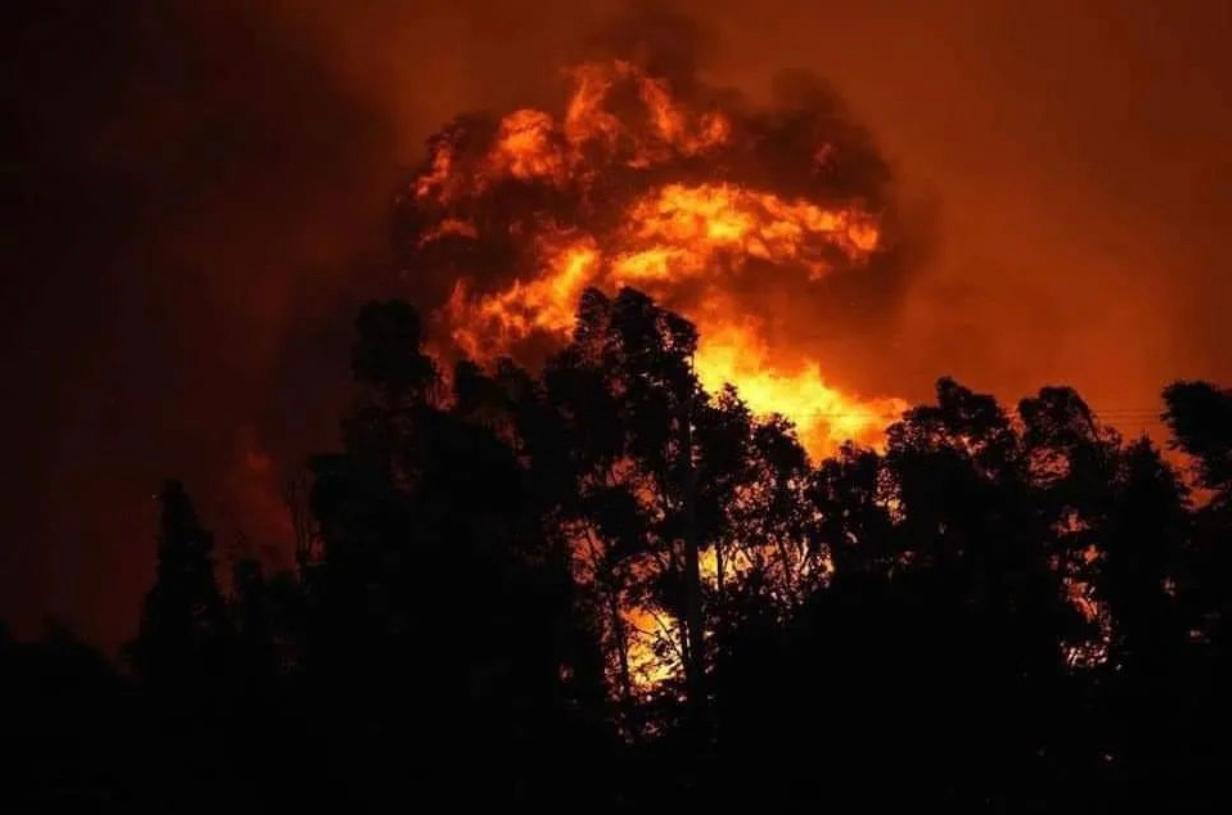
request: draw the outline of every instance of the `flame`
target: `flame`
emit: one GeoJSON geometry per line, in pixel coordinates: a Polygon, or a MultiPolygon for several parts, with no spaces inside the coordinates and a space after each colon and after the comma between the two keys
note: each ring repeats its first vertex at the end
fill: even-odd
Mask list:
{"type": "MultiPolygon", "coordinates": [[[[509,355],[526,363],[569,341],[580,296],[590,286],[612,294],[625,285],[639,289],[694,322],[700,335],[693,363],[700,382],[711,394],[732,383],[755,414],[780,414],[793,422],[805,447],[815,459],[832,454],[847,439],[879,447],[885,429],[907,406],[898,398],[859,398],[825,379],[826,363],[805,340],[793,343],[793,322],[834,275],[873,274],[887,240],[881,217],[853,192],[847,150],[828,111],[802,129],[797,111],[758,113],[725,102],[732,97],[689,82],[686,91],[628,61],[588,62],[567,71],[572,90],[558,113],[523,107],[495,120],[466,116],[447,127],[429,143],[429,158],[402,198],[410,226],[408,262],[423,274],[444,274],[451,293],[435,312],[451,347],[481,363],[509,355]],[[790,313],[777,313],[752,294],[764,291],[790,313]]],[[[681,672],[679,622],[671,612],[618,593],[616,619],[606,619],[607,637],[622,637],[618,651],[638,696],[653,694],[681,672]]],[[[579,583],[595,585],[604,554],[589,531],[579,527],[572,549],[579,583]]],[[[703,553],[703,580],[717,586],[717,562],[713,551],[703,553]]],[[[729,573],[736,579],[741,567],[733,560],[729,573]]]]}
{"type": "Polygon", "coordinates": [[[635,204],[627,218],[626,229],[633,243],[647,243],[649,247],[629,253],[617,265],[616,278],[632,284],[651,278],[670,280],[707,274],[724,258],[741,264],[751,257],[776,263],[799,262],[813,278],[820,278],[828,271],[826,256],[840,250],[849,260],[862,261],[877,247],[878,230],[870,217],[858,211],[827,210],[803,200],[788,202],[773,194],[748,190],[725,184],[670,184],[635,204]]]}
{"type": "Polygon", "coordinates": [[[472,359],[487,361],[508,352],[512,345],[536,332],[552,333],[566,341],[574,324],[576,307],[583,290],[594,282],[600,257],[593,238],[582,237],[559,245],[546,238],[540,240],[540,253],[544,265],[542,275],[527,282],[515,280],[510,288],[495,294],[474,298],[469,296],[465,279],[456,283],[445,311],[452,328],[453,341],[472,359]]]}
{"type": "Polygon", "coordinates": [[[454,153],[453,146],[447,141],[441,140],[433,148],[429,170],[418,177],[414,184],[414,191],[417,198],[426,199],[436,195],[441,196],[450,178],[454,162],[454,153]]]}
{"type": "Polygon", "coordinates": [[[628,61],[614,60],[610,62],[586,63],[576,67],[570,73],[574,83],[574,92],[568,105],[564,123],[564,135],[577,156],[581,156],[581,146],[597,140],[613,151],[628,149],[630,153],[625,160],[630,166],[644,167],[661,160],[674,149],[684,155],[694,155],[723,144],[730,135],[730,124],[719,111],[706,111],[690,118],[674,101],[667,84],[663,79],[649,76],[628,61]],[[630,87],[643,105],[643,114],[649,125],[645,128],[634,128],[604,107],[615,92],[630,87]]]}
{"type": "Polygon", "coordinates": [[[466,220],[454,218],[446,218],[435,227],[425,232],[418,240],[418,246],[422,247],[428,244],[450,236],[455,236],[474,239],[479,235],[474,224],[466,220]]]}
{"type": "Polygon", "coordinates": [[[672,642],[679,622],[669,614],[658,614],[652,610],[634,605],[621,610],[628,634],[627,649],[630,675],[634,692],[638,694],[649,694],[674,677],[679,669],[679,658],[665,657],[656,651],[656,646],[672,642]]]}
{"type": "MultiPolygon", "coordinates": [[[[472,296],[464,280],[457,283],[445,311],[453,340],[468,356],[484,362],[509,352],[518,342],[536,334],[548,334],[566,343],[574,324],[574,315],[582,290],[593,285],[610,292],[627,284],[668,300],[684,280],[701,283],[709,293],[704,307],[686,313],[697,325],[701,338],[694,363],[702,384],[713,393],[732,382],[755,413],[780,413],[793,421],[805,446],[816,457],[827,455],[848,439],[876,445],[883,431],[906,407],[904,401],[890,398],[860,401],[824,383],[821,361],[812,359],[786,367],[776,363],[758,321],[744,315],[723,288],[723,276],[738,273],[752,260],[793,264],[811,279],[818,279],[829,270],[827,257],[837,252],[851,261],[863,259],[877,247],[877,227],[869,216],[858,211],[828,210],[805,201],[785,201],[774,194],[712,184],[689,186],[672,183],[635,202],[603,251],[596,236],[582,233],[543,236],[539,240],[532,275],[494,293],[472,296]]],[[[445,222],[437,230],[464,235],[461,226],[444,230],[445,222]]]]}
{"type": "MultiPolygon", "coordinates": [[[[567,72],[573,88],[559,120],[546,111],[524,108],[511,112],[476,137],[457,124],[432,141],[429,161],[410,186],[419,221],[417,247],[453,239],[507,250],[512,276],[496,286],[466,274],[455,278],[451,295],[439,313],[456,348],[480,362],[517,353],[520,343],[538,337],[561,345],[569,340],[581,291],[592,286],[611,293],[623,286],[637,287],[694,321],[701,336],[694,364],[703,386],[714,392],[727,382],[736,386],[754,413],[779,413],[794,421],[802,441],[814,458],[828,455],[847,439],[877,445],[884,429],[906,407],[900,399],[855,397],[824,381],[824,362],[798,348],[772,348],[766,339],[769,316],[745,313],[740,288],[812,285],[838,271],[862,274],[884,241],[878,218],[857,200],[834,200],[824,195],[788,195],[750,179],[712,169],[755,157],[760,130],[703,100],[680,101],[665,78],[651,76],[631,62],[618,60],[582,64],[567,72]],[[489,206],[496,217],[479,217],[489,206]]],[[[837,162],[835,147],[824,142],[808,149],[803,176],[837,162]]]]}
{"type": "Polygon", "coordinates": [[[694,366],[702,384],[711,392],[716,392],[726,383],[735,384],[751,411],[758,414],[778,413],[792,420],[805,447],[815,456],[827,455],[846,439],[869,445],[880,443],[884,428],[897,419],[908,407],[905,401],[895,398],[864,400],[854,399],[825,384],[818,360],[807,360],[793,370],[776,366],[770,362],[770,351],[755,322],[711,322],[704,320],[698,322],[701,335],[694,366]]]}
{"type": "Polygon", "coordinates": [[[505,116],[500,125],[498,139],[490,157],[493,172],[497,175],[507,174],[522,180],[541,178],[562,180],[566,170],[564,158],[554,144],[555,126],[550,114],[531,109],[522,109],[505,116]]]}

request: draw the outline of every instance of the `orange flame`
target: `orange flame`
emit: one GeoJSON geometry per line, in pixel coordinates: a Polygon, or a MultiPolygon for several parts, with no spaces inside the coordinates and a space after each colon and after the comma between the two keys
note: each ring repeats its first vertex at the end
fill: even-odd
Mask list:
{"type": "Polygon", "coordinates": [[[451,334],[455,342],[472,360],[489,361],[508,352],[512,345],[536,332],[553,333],[567,340],[574,323],[576,307],[582,293],[595,280],[599,257],[593,238],[586,237],[555,247],[548,239],[541,239],[540,244],[544,265],[541,276],[527,282],[517,280],[505,291],[477,298],[469,298],[465,281],[457,281],[445,311],[453,328],[451,334]]]}
{"type": "MultiPolygon", "coordinates": [[[[520,342],[536,335],[567,342],[581,292],[592,285],[610,293],[623,286],[638,287],[695,322],[701,336],[694,364],[703,385],[712,392],[731,382],[756,413],[779,413],[795,422],[802,441],[814,457],[827,455],[848,438],[873,445],[906,405],[896,398],[860,399],[824,382],[822,361],[792,349],[770,348],[763,319],[742,312],[736,281],[812,283],[840,268],[854,271],[866,266],[883,241],[878,219],[855,202],[831,204],[725,180],[697,180],[699,165],[734,145],[733,120],[721,111],[676,101],[666,80],[649,76],[630,62],[585,63],[569,72],[574,88],[560,123],[547,112],[521,108],[501,119],[485,150],[472,156],[444,137],[434,144],[430,161],[411,187],[422,212],[431,216],[417,238],[419,247],[446,238],[512,242],[520,274],[500,290],[483,290],[460,278],[441,313],[456,347],[480,362],[513,353],[520,342]],[[468,205],[502,183],[529,184],[576,197],[576,224],[565,226],[549,211],[511,212],[478,228],[468,205]],[[690,161],[689,182],[662,177],[662,168],[690,161]],[[627,185],[611,185],[619,173],[643,173],[627,185]]],[[[822,143],[809,158],[817,166],[833,159],[833,147],[822,143]]]]}
{"type": "Polygon", "coordinates": [[[816,458],[833,453],[843,441],[853,440],[870,446],[880,443],[884,428],[896,420],[909,405],[897,397],[866,400],[852,398],[825,384],[819,361],[809,360],[790,370],[770,363],[770,352],[755,322],[714,322],[699,320],[700,340],[694,364],[700,380],[709,392],[715,393],[726,383],[734,383],[750,409],[757,414],[778,413],[792,420],[806,449],[816,458]]]}
{"type": "Polygon", "coordinates": [[[566,139],[576,152],[585,143],[598,140],[614,151],[623,148],[632,150],[627,162],[632,166],[643,167],[663,158],[672,148],[685,155],[697,154],[725,142],[731,132],[726,118],[718,111],[707,111],[691,117],[676,105],[664,80],[648,76],[629,62],[616,60],[603,63],[585,63],[570,71],[576,87],[568,105],[564,126],[566,139]],[[646,128],[632,127],[604,107],[614,91],[622,87],[631,87],[644,107],[644,114],[650,126],[646,128]]]}
{"type": "Polygon", "coordinates": [[[555,126],[550,114],[531,109],[522,109],[505,116],[501,123],[498,139],[490,157],[496,175],[505,174],[524,180],[538,178],[563,179],[565,171],[565,160],[554,144],[555,126]]]}
{"type": "Polygon", "coordinates": [[[629,214],[626,227],[632,243],[647,243],[648,248],[624,256],[617,264],[616,278],[636,285],[647,279],[669,280],[711,273],[720,254],[740,264],[752,257],[776,263],[799,262],[817,279],[827,272],[825,256],[837,249],[853,260],[862,260],[877,247],[878,228],[869,216],[856,211],[827,210],[804,201],[787,202],[772,194],[756,192],[724,184],[690,186],[671,184],[636,204],[629,214]]]}

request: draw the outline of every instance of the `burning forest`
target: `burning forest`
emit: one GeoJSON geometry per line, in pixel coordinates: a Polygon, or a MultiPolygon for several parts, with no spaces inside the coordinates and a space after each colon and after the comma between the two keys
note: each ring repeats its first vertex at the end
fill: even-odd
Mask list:
{"type": "MultiPolygon", "coordinates": [[[[698,339],[689,361],[702,389],[716,399],[728,389],[752,415],[788,421],[815,460],[836,454],[844,443],[883,444],[885,428],[902,414],[907,402],[893,397],[860,398],[825,382],[824,365],[797,334],[801,305],[827,296],[827,277],[877,274],[893,247],[893,214],[885,169],[867,137],[815,96],[763,111],[744,104],[733,91],[708,87],[692,75],[662,76],[622,58],[578,64],[562,72],[567,97],[558,112],[522,108],[497,118],[461,117],[430,139],[427,162],[399,198],[398,217],[408,286],[418,287],[423,279],[445,281],[448,297],[431,312],[438,359],[466,358],[491,369],[501,357],[535,366],[573,340],[583,293],[590,289],[612,295],[628,287],[645,293],[695,325],[698,339]]],[[[623,562],[628,586],[613,578],[611,543],[591,522],[580,521],[569,537],[578,576],[612,611],[602,617],[610,693],[628,698],[655,694],[683,678],[689,639],[679,608],[638,598],[638,588],[674,569],[650,554],[623,562]]],[[[736,542],[725,563],[720,546],[708,552],[700,579],[721,590],[725,564],[728,582],[767,558],[778,569],[779,597],[805,594],[801,579],[822,580],[830,567],[827,555],[810,552],[801,534],[782,541],[736,542]]],[[[640,476],[627,459],[614,459],[600,477],[610,483],[635,483],[640,476]]],[[[662,516],[649,487],[634,486],[645,513],[662,516]]],[[[748,512],[756,497],[732,491],[748,512]]]]}
{"type": "MultiPolygon", "coordinates": [[[[525,79],[531,70],[493,42],[506,23],[531,40],[525,9],[485,3],[450,37],[430,11],[321,8],[170,12],[142,1],[28,15],[19,29],[37,72],[20,118],[23,153],[10,168],[32,213],[24,265],[41,273],[38,240],[52,247],[46,289],[13,300],[16,336],[43,320],[62,328],[78,383],[41,350],[11,378],[21,409],[65,424],[20,441],[42,457],[9,505],[49,519],[43,562],[61,595],[119,595],[118,572],[142,585],[123,645],[107,655],[60,622],[38,639],[0,624],[0,714],[17,749],[0,789],[0,810],[170,812],[326,807],[351,812],[433,805],[654,811],[669,808],[1016,811],[1226,810],[1232,716],[1232,390],[1178,352],[1150,407],[1096,407],[1056,371],[1115,381],[1130,367],[1066,340],[1069,317],[1132,314],[1133,283],[1072,264],[1052,274],[1053,339],[999,320],[1022,311],[1012,264],[1048,283],[1026,245],[1033,225],[1014,208],[1030,195],[1038,164],[989,151],[1021,175],[996,215],[1012,226],[988,239],[1001,265],[943,256],[921,268],[934,224],[906,203],[899,156],[878,145],[908,127],[867,129],[827,83],[804,72],[781,74],[763,98],[701,66],[701,25],[646,5],[571,47],[549,90],[525,79]],[[360,79],[381,54],[445,51],[486,30],[492,55],[459,62],[434,97],[426,77],[397,90],[432,97],[432,126],[384,127],[360,79]],[[990,344],[1003,343],[1033,381],[1016,403],[969,373],[990,344]],[[52,294],[75,274],[118,333],[105,349],[74,338],[86,311],[52,294]],[[499,105],[470,105],[456,87],[469,70],[508,90],[499,105]],[[112,571],[63,556],[66,536],[97,549],[122,538],[112,571]],[[337,249],[351,220],[385,224],[381,250],[337,249]],[[113,27],[128,36],[92,71],[90,43],[113,27]],[[355,206],[347,184],[383,189],[379,216],[355,206]],[[384,137],[411,132],[425,148],[403,163],[384,137]],[[106,518],[107,535],[91,535],[81,517],[106,518]],[[382,176],[378,185],[351,181],[364,168],[382,176]],[[54,49],[58,24],[78,32],[54,49]],[[911,381],[924,364],[931,393],[911,381]]],[[[1041,196],[1068,241],[1099,220],[1066,201],[1085,194],[1071,172],[1061,193],[1041,196]]],[[[1173,348],[1154,301],[1133,329],[1159,348],[1173,348]]],[[[878,19],[866,73],[889,64],[891,20],[878,19]]],[[[1014,55],[1013,21],[995,34],[986,81],[1014,55]]],[[[1100,161],[1136,135],[1118,123],[1114,139],[1098,139],[1100,161]]],[[[1020,103],[1013,87],[993,100],[995,126],[1020,103]]],[[[1049,138],[1080,140],[1041,104],[1049,138]]],[[[941,118],[946,143],[975,129],[941,118]]],[[[985,165],[966,153],[956,163],[972,177],[985,165]]],[[[840,30],[848,12],[834,9],[821,21],[840,30]]],[[[1032,76],[1051,64],[1030,50],[1032,76]]]]}

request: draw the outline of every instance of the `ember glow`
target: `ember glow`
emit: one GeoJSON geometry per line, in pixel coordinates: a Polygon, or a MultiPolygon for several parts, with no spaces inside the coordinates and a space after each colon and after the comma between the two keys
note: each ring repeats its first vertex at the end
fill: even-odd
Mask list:
{"type": "Polygon", "coordinates": [[[589,286],[611,293],[626,285],[640,289],[695,322],[701,336],[694,365],[704,386],[712,392],[733,383],[756,414],[780,413],[793,421],[812,456],[822,457],[848,438],[873,445],[906,405],[896,398],[861,398],[825,381],[825,361],[782,330],[782,316],[741,295],[751,289],[781,291],[803,309],[833,275],[873,274],[873,262],[885,244],[881,216],[870,196],[841,190],[833,175],[845,157],[827,138],[824,121],[723,107],[727,97],[691,82],[689,94],[675,95],[672,82],[623,60],[582,64],[566,73],[572,89],[559,117],[543,110],[518,109],[495,121],[461,118],[431,140],[429,158],[400,203],[412,231],[408,238],[412,275],[449,275],[451,293],[435,314],[457,351],[483,363],[507,355],[523,361],[568,341],[580,295],[589,286]]]}

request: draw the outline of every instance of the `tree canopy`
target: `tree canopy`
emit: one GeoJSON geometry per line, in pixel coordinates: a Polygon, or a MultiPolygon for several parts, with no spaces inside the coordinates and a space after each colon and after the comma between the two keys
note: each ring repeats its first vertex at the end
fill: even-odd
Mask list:
{"type": "Polygon", "coordinates": [[[420,316],[404,302],[371,303],[359,313],[351,362],[356,391],[337,450],[312,457],[295,507],[297,566],[282,574],[242,558],[220,586],[212,539],[181,483],[168,480],[159,497],[158,567],[129,656],[132,675],[117,673],[63,633],[31,645],[0,636],[0,672],[19,733],[41,746],[40,722],[56,721],[76,746],[56,773],[35,773],[8,791],[27,803],[69,798],[149,810],[326,804],[365,809],[444,796],[450,801],[638,808],[714,804],[884,806],[929,803],[995,810],[1105,808],[1131,801],[1175,808],[1216,805],[1232,755],[1226,745],[1232,485],[1232,394],[1206,382],[1177,382],[1163,391],[1172,451],[1115,433],[1070,387],[1046,386],[1011,409],[946,377],[937,382],[935,402],[907,409],[878,450],[849,443],[827,460],[811,461],[788,420],[753,414],[733,387],[707,393],[694,373],[695,327],[637,291],[583,294],[572,341],[533,373],[506,359],[487,367],[462,359],[445,370],[425,349],[420,316]],[[115,749],[97,744],[100,726],[115,749]]]}

